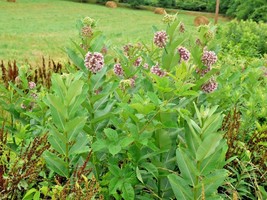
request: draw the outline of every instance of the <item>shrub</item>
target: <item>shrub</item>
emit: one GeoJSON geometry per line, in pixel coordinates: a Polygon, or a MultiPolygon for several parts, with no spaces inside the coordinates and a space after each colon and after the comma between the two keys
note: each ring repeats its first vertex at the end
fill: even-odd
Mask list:
{"type": "Polygon", "coordinates": [[[264,23],[258,23],[251,21],[243,21],[239,22],[237,21],[233,21],[219,28],[219,39],[222,45],[222,49],[225,51],[230,52],[236,55],[246,56],[251,57],[260,57],[267,53],[267,46],[266,42],[267,38],[267,25],[264,23]]]}

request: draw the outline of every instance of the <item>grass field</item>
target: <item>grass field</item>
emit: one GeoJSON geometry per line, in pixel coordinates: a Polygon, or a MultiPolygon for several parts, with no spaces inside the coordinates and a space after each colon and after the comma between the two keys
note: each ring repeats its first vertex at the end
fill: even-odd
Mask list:
{"type": "MultiPolygon", "coordinates": [[[[166,26],[161,22],[162,16],[157,15],[150,11],[140,10],[135,10],[124,8],[111,9],[101,5],[77,3],[69,1],[57,0],[19,0],[15,3],[10,3],[5,0],[0,0],[0,60],[13,60],[22,61],[26,59],[31,61],[40,60],[41,56],[50,57],[58,61],[62,60],[66,60],[66,55],[63,49],[70,44],[70,39],[77,39],[78,33],[75,26],[78,19],[89,16],[98,20],[98,29],[102,30],[107,37],[112,43],[114,47],[129,42],[135,42],[141,40],[146,41],[150,41],[153,36],[152,25],[155,25],[160,28],[166,26]]],[[[188,29],[193,26],[194,15],[179,14],[179,19],[184,22],[188,29]]]]}

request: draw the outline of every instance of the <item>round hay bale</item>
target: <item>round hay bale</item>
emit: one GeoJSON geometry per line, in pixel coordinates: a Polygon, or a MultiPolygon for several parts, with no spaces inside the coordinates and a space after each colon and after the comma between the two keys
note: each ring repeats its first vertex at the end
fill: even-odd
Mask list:
{"type": "Polygon", "coordinates": [[[166,12],[164,8],[155,8],[154,13],[156,14],[160,14],[161,15],[166,14],[166,12]]]}
{"type": "Polygon", "coordinates": [[[107,6],[105,7],[112,8],[117,8],[117,3],[113,1],[107,1],[105,5],[107,6]]]}
{"type": "Polygon", "coordinates": [[[197,16],[194,20],[195,27],[196,26],[205,25],[209,24],[209,19],[207,17],[201,16],[197,16]]]}
{"type": "Polygon", "coordinates": [[[7,2],[16,2],[16,0],[7,0],[7,2]]]}

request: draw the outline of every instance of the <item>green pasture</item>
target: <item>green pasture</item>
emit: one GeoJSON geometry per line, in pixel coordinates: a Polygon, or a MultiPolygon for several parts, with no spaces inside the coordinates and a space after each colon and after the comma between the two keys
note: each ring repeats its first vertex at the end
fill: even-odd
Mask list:
{"type": "MultiPolygon", "coordinates": [[[[71,1],[55,0],[19,0],[15,3],[10,3],[5,0],[0,0],[0,60],[13,60],[22,61],[26,60],[35,61],[40,60],[41,56],[50,57],[58,61],[66,60],[66,55],[64,51],[65,47],[71,44],[70,39],[76,40],[78,33],[76,26],[76,21],[86,16],[89,16],[98,20],[98,29],[104,32],[112,47],[124,44],[128,42],[132,42],[143,41],[148,42],[152,41],[153,36],[152,25],[162,28],[166,26],[161,22],[162,16],[154,14],[153,12],[145,10],[134,10],[126,8],[121,8],[111,9],[101,5],[92,4],[76,3],[71,1]]],[[[193,25],[194,15],[179,14],[179,19],[184,22],[187,28],[191,29],[193,25]]]]}

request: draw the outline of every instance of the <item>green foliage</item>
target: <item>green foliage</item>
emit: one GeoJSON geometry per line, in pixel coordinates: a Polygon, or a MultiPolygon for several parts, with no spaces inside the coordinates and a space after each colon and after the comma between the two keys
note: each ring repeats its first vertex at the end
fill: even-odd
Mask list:
{"type": "MultiPolygon", "coordinates": [[[[154,36],[152,46],[145,43],[127,44],[121,48],[115,48],[111,55],[103,33],[98,30],[96,21],[87,17],[77,23],[80,41],[72,41],[73,47],[65,49],[72,63],[66,66],[66,72],[61,74],[52,74],[52,88],[46,88],[41,85],[34,87],[27,77],[27,73],[21,67],[19,73],[21,84],[8,83],[1,88],[0,104],[3,115],[0,121],[7,124],[0,132],[0,141],[5,145],[0,145],[1,155],[0,169],[4,168],[7,174],[0,172],[0,188],[9,180],[9,190],[3,190],[8,198],[12,188],[17,190],[14,198],[30,199],[132,199],[230,199],[235,196],[242,198],[266,198],[266,180],[263,175],[266,170],[266,112],[266,68],[260,67],[266,65],[266,60],[253,58],[251,62],[243,61],[239,51],[235,49],[230,56],[224,51],[218,55],[219,45],[215,39],[216,28],[210,25],[198,27],[191,35],[188,27],[178,20],[179,16],[165,15],[166,30],[162,30],[153,26],[154,36]],[[38,181],[33,182],[21,179],[32,173],[31,169],[37,169],[34,177],[38,176],[38,181]],[[42,146],[39,137],[46,144],[42,146]],[[38,98],[32,99],[34,93],[38,98]]],[[[246,43],[235,34],[234,38],[239,42],[246,43]]],[[[256,55],[251,46],[250,56],[256,55]]]]}
{"type": "Polygon", "coordinates": [[[217,131],[221,125],[223,117],[220,113],[215,114],[217,106],[206,110],[202,106],[200,110],[195,106],[197,121],[195,121],[188,116],[182,114],[182,116],[186,122],[184,129],[183,138],[180,139],[180,143],[176,151],[176,159],[179,169],[179,177],[175,174],[170,174],[168,177],[175,195],[176,199],[221,199],[217,192],[218,188],[223,184],[227,176],[227,170],[223,169],[223,168],[226,163],[225,158],[227,150],[226,142],[223,138],[223,134],[217,131]]]}
{"type": "Polygon", "coordinates": [[[219,28],[219,39],[222,45],[222,49],[226,52],[230,52],[231,54],[244,56],[249,57],[260,57],[267,53],[267,46],[266,42],[267,38],[267,27],[265,23],[258,23],[251,21],[232,21],[226,25],[219,28]]]}

